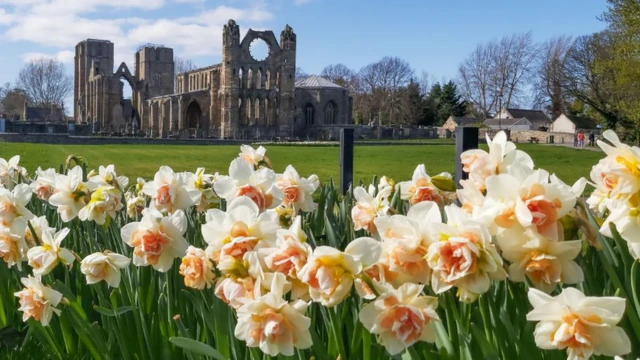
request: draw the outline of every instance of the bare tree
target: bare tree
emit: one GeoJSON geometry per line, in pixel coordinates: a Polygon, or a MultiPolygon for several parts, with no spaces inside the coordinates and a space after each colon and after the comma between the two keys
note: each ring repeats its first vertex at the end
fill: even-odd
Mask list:
{"type": "Polygon", "coordinates": [[[478,45],[474,50],[463,62],[459,67],[459,81],[460,88],[466,100],[475,104],[476,108],[487,116],[498,112],[500,107],[505,107],[520,102],[524,99],[524,86],[532,71],[532,65],[536,55],[536,48],[530,32],[504,37],[500,40],[478,45]]]}
{"type": "Polygon", "coordinates": [[[29,61],[20,71],[17,82],[17,87],[23,90],[32,103],[37,106],[51,106],[53,105],[62,106],[64,100],[70,95],[73,90],[73,80],[72,76],[68,74],[63,63],[55,59],[49,58],[40,58],[29,61]]]}
{"type": "Polygon", "coordinates": [[[385,57],[379,61],[366,66],[360,70],[359,77],[363,92],[369,95],[367,101],[363,102],[368,106],[368,114],[371,122],[376,117],[381,124],[384,119],[389,125],[403,122],[402,115],[402,104],[406,102],[401,101],[399,90],[407,86],[412,78],[414,73],[409,63],[404,60],[397,57],[385,57]]]}
{"type": "Polygon", "coordinates": [[[322,71],[320,75],[321,76],[328,79],[333,82],[348,89],[351,93],[356,91],[358,78],[356,72],[343,64],[339,64],[326,66],[322,71]]]}
{"type": "Polygon", "coordinates": [[[309,77],[309,74],[304,71],[301,67],[296,67],[296,71],[295,76],[296,81],[303,80],[309,77]]]}
{"type": "Polygon", "coordinates": [[[185,59],[175,56],[174,59],[174,73],[175,75],[193,70],[197,69],[197,65],[190,59],[185,59]]]}
{"type": "Polygon", "coordinates": [[[567,53],[571,47],[573,42],[570,36],[560,36],[549,39],[542,44],[538,52],[538,57],[535,66],[535,73],[533,82],[534,102],[534,107],[549,110],[554,120],[565,111],[566,104],[565,97],[565,92],[562,86],[562,82],[563,74],[567,53]]]}

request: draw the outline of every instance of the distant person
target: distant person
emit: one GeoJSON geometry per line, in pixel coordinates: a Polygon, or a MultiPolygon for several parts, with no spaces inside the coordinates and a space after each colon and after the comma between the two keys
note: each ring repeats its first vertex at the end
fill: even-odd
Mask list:
{"type": "Polygon", "coordinates": [[[574,147],[577,147],[578,145],[578,133],[575,133],[574,136],[574,147]]]}
{"type": "Polygon", "coordinates": [[[584,147],[584,142],[585,136],[583,132],[581,131],[580,131],[577,136],[578,143],[578,147],[580,148],[584,147]]]}
{"type": "Polygon", "coordinates": [[[590,132],[589,137],[589,146],[591,147],[595,146],[595,136],[594,132],[590,132]]]}

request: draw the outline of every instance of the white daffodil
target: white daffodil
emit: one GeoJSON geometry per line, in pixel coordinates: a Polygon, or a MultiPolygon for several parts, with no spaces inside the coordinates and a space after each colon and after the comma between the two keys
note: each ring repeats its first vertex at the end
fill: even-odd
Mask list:
{"type": "Polygon", "coordinates": [[[7,161],[6,159],[0,158],[0,185],[5,188],[12,189],[16,183],[24,182],[19,178],[26,178],[27,173],[25,168],[24,168],[19,165],[20,157],[19,155],[15,155],[7,161]]]}
{"type": "Polygon", "coordinates": [[[424,285],[405,283],[397,289],[390,288],[373,301],[364,306],[359,314],[360,321],[367,330],[378,337],[378,342],[386,348],[390,355],[395,355],[419,341],[435,343],[436,331],[434,321],[439,321],[439,317],[436,311],[438,303],[437,298],[429,296],[421,296],[424,285]]]}
{"type": "Polygon", "coordinates": [[[543,170],[539,169],[531,172],[523,172],[517,175],[505,174],[495,175],[486,179],[486,188],[485,211],[496,215],[494,220],[496,225],[501,228],[511,228],[517,225],[527,228],[532,227],[536,229],[539,234],[551,239],[556,239],[558,232],[558,220],[569,213],[575,206],[577,199],[581,194],[586,183],[582,178],[572,187],[566,185],[556,177],[543,170]]]}
{"type": "Polygon", "coordinates": [[[268,168],[263,168],[256,170],[248,163],[241,159],[236,159],[231,162],[229,169],[229,176],[221,176],[214,185],[215,192],[222,198],[229,202],[240,196],[246,196],[253,200],[261,211],[273,208],[277,206],[282,202],[283,196],[282,191],[275,185],[276,175],[274,171],[268,168]]]}
{"type": "Polygon", "coordinates": [[[381,250],[380,242],[371,238],[363,237],[354,240],[348,244],[344,252],[328,246],[320,246],[315,248],[307,263],[298,273],[298,278],[308,285],[311,298],[316,302],[320,302],[323,306],[332,307],[338,305],[348,295],[351,290],[355,276],[359,275],[364,270],[379,261],[381,250]]]}
{"type": "Polygon", "coordinates": [[[24,237],[29,248],[43,244],[42,243],[42,232],[50,228],[46,216],[41,216],[32,218],[29,222],[35,233],[32,233],[31,229],[27,225],[24,237]]]}
{"type": "Polygon", "coordinates": [[[4,188],[0,188],[0,223],[6,226],[10,225],[16,217],[22,217],[26,220],[33,218],[33,214],[25,206],[30,202],[32,195],[32,190],[27,184],[18,184],[11,190],[4,188]]]}
{"type": "Polygon", "coordinates": [[[75,258],[72,252],[67,249],[61,247],[61,243],[70,231],[67,227],[58,232],[54,233],[55,229],[51,228],[43,231],[41,235],[41,239],[42,245],[29,249],[27,253],[28,263],[33,269],[33,273],[39,277],[47,274],[53,270],[59,263],[66,265],[72,264],[75,258]]]}
{"type": "Polygon", "coordinates": [[[62,299],[62,294],[41,283],[40,279],[29,276],[26,278],[21,278],[21,282],[25,287],[20,291],[13,294],[19,298],[20,307],[19,310],[23,312],[23,321],[25,322],[30,318],[40,322],[43,326],[47,326],[53,317],[53,313],[60,314],[60,310],[54,308],[59,304],[62,299]]]}
{"type": "Polygon", "coordinates": [[[55,187],[54,193],[49,199],[49,203],[53,206],[57,207],[57,211],[64,222],[68,222],[74,219],[85,205],[89,199],[89,189],[86,184],[82,181],[83,176],[81,166],[76,166],[65,174],[56,174],[55,187]]]}
{"type": "Polygon", "coordinates": [[[81,209],[78,215],[79,219],[84,221],[89,220],[101,225],[105,223],[108,218],[115,219],[117,212],[121,210],[124,206],[122,203],[122,194],[119,190],[112,186],[104,185],[97,188],[91,194],[90,200],[85,207],[81,209]]]}
{"type": "Polygon", "coordinates": [[[391,186],[383,186],[375,195],[375,187],[371,184],[367,192],[363,187],[359,186],[354,189],[353,193],[356,203],[351,211],[351,215],[355,231],[363,229],[371,233],[377,233],[374,220],[378,217],[387,215],[390,207],[389,200],[390,195],[393,189],[391,186]]]}
{"type": "Polygon", "coordinates": [[[152,198],[151,206],[160,211],[164,210],[170,213],[180,210],[184,210],[196,204],[201,195],[199,191],[192,186],[192,174],[184,173],[175,173],[169,166],[161,166],[154,176],[154,180],[144,184],[142,192],[152,198]]]}
{"type": "Polygon", "coordinates": [[[304,315],[309,304],[300,300],[290,303],[283,299],[284,292],[283,288],[285,282],[283,274],[277,274],[274,278],[270,292],[256,299],[247,301],[237,312],[238,319],[234,334],[240,340],[245,341],[248,347],[258,347],[265,353],[275,357],[280,354],[293,357],[295,348],[302,349],[309,348],[312,344],[312,339],[310,333],[311,319],[304,315]]]}
{"type": "Polygon", "coordinates": [[[87,284],[93,284],[102,281],[106,281],[107,285],[114,288],[118,288],[120,283],[121,277],[120,270],[128,267],[131,261],[128,257],[108,251],[97,252],[87,256],[81,262],[81,271],[86,277],[87,284]]]}
{"type": "Polygon", "coordinates": [[[582,240],[564,241],[564,235],[560,231],[556,240],[551,240],[540,235],[531,230],[524,231],[515,229],[503,232],[497,236],[497,241],[502,252],[502,256],[511,263],[508,270],[510,280],[516,282],[525,282],[527,277],[537,289],[550,293],[560,284],[575,284],[583,281],[584,276],[581,268],[574,260],[579,254],[582,249],[582,240]]]}
{"type": "Polygon", "coordinates": [[[407,282],[428,284],[431,276],[431,271],[426,259],[427,251],[431,242],[429,231],[431,224],[442,223],[439,207],[435,202],[426,201],[415,205],[410,209],[406,216],[400,215],[377,217],[374,222],[382,242],[382,252],[380,263],[385,267],[386,280],[397,286],[407,282]]]}
{"type": "Polygon", "coordinates": [[[38,198],[44,201],[48,201],[50,196],[53,194],[55,188],[56,174],[56,170],[52,168],[46,170],[42,170],[39,166],[36,172],[36,179],[32,182],[29,185],[38,198]]]}
{"type": "Polygon", "coordinates": [[[255,168],[258,164],[264,160],[266,152],[266,149],[260,145],[257,149],[255,149],[248,145],[241,145],[241,151],[238,156],[238,158],[244,161],[248,164],[255,168]]]}
{"type": "Polygon", "coordinates": [[[9,226],[0,225],[0,256],[10,269],[15,264],[20,271],[21,269],[21,264],[27,257],[27,252],[29,248],[25,240],[25,235],[27,227],[27,223],[26,220],[20,217],[15,219],[9,226]]]}
{"type": "Polygon", "coordinates": [[[196,204],[198,212],[204,212],[217,203],[219,203],[219,199],[214,191],[213,186],[218,175],[205,174],[205,168],[198,168],[193,178],[193,187],[198,190],[202,194],[196,204]]]}
{"type": "Polygon", "coordinates": [[[479,190],[485,190],[485,180],[492,175],[510,173],[522,171],[532,170],[534,166],[533,162],[529,155],[522,151],[516,149],[516,145],[507,140],[506,132],[501,131],[495,135],[494,139],[486,138],[489,149],[489,152],[479,149],[469,150],[461,154],[461,158],[463,165],[463,170],[469,174],[469,179],[479,190]]]}
{"type": "Polygon", "coordinates": [[[249,264],[256,266],[256,262],[250,262],[244,257],[258,247],[266,247],[275,245],[275,238],[279,225],[277,214],[273,210],[260,213],[257,205],[249,198],[244,195],[235,199],[228,204],[226,213],[216,208],[206,212],[206,222],[202,227],[202,235],[208,245],[207,252],[211,258],[217,265],[218,269],[226,273],[231,272],[238,276],[244,276],[253,270],[260,271],[256,268],[248,269],[249,264]]]}
{"type": "Polygon", "coordinates": [[[292,165],[288,165],[283,174],[277,174],[275,184],[279,188],[283,195],[283,205],[292,207],[297,211],[311,212],[315,209],[316,205],[313,201],[312,196],[319,186],[319,180],[316,175],[312,175],[308,178],[302,178],[292,165]]]}
{"type": "Polygon", "coordinates": [[[129,181],[127,177],[123,176],[117,176],[114,165],[109,165],[105,167],[101,165],[99,167],[98,174],[89,178],[89,181],[98,185],[99,186],[109,186],[113,187],[122,193],[127,188],[129,181]]]}
{"type": "MultiPolygon", "coordinates": [[[[433,201],[439,205],[443,205],[445,201],[445,197],[442,191],[435,186],[432,181],[432,178],[428,175],[424,164],[420,164],[415,168],[411,181],[400,182],[396,187],[399,187],[401,198],[404,200],[409,200],[411,204],[415,204],[426,201],[433,201]]],[[[451,175],[446,173],[442,173],[437,176],[441,176],[451,178],[451,175]]]]}
{"type": "Polygon", "coordinates": [[[128,245],[134,248],[133,255],[133,263],[137,266],[146,266],[150,265],[156,270],[162,272],[167,272],[172,266],[175,258],[182,258],[189,245],[183,235],[187,228],[187,221],[186,216],[182,210],[177,210],[169,216],[163,216],[159,211],[152,209],[144,209],[143,216],[140,222],[133,222],[126,225],[121,229],[121,235],[124,242],[128,245]]]}
{"type": "Polygon", "coordinates": [[[625,299],[616,297],[587,297],[576,288],[566,288],[557,296],[553,297],[531,287],[528,294],[529,300],[533,307],[532,311],[527,314],[527,320],[540,322],[536,325],[534,333],[536,345],[542,349],[552,349],[567,350],[568,359],[575,360],[585,360],[594,355],[614,356],[628,354],[631,350],[630,340],[624,330],[616,325],[623,318],[625,307],[625,299]]]}
{"type": "Polygon", "coordinates": [[[458,295],[462,301],[469,302],[475,301],[479,295],[488,291],[490,286],[490,279],[502,280],[506,279],[506,274],[502,267],[502,260],[496,248],[491,242],[491,237],[486,226],[473,221],[470,215],[460,208],[453,206],[445,206],[447,224],[432,223],[429,229],[433,241],[429,246],[427,254],[428,264],[432,271],[431,285],[434,291],[439,294],[455,286],[458,290],[458,295]]]}

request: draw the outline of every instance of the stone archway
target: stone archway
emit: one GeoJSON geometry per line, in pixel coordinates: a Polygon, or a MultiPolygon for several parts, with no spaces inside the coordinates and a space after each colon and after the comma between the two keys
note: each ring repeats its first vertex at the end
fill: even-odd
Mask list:
{"type": "Polygon", "coordinates": [[[200,106],[197,101],[192,101],[188,106],[186,110],[186,123],[188,129],[196,129],[200,128],[200,124],[202,115],[202,110],[200,106]]]}

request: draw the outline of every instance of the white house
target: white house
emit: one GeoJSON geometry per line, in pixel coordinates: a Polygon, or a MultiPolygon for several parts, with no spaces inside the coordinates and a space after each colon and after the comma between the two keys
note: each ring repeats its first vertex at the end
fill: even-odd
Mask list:
{"type": "Polygon", "coordinates": [[[484,125],[494,130],[532,130],[533,126],[532,122],[523,116],[522,118],[499,118],[487,119],[484,121],[484,125]]]}
{"type": "Polygon", "coordinates": [[[598,131],[597,123],[592,119],[584,117],[575,116],[571,115],[562,114],[552,123],[551,128],[551,132],[568,133],[575,133],[579,131],[583,131],[587,132],[592,131],[598,131]]]}

